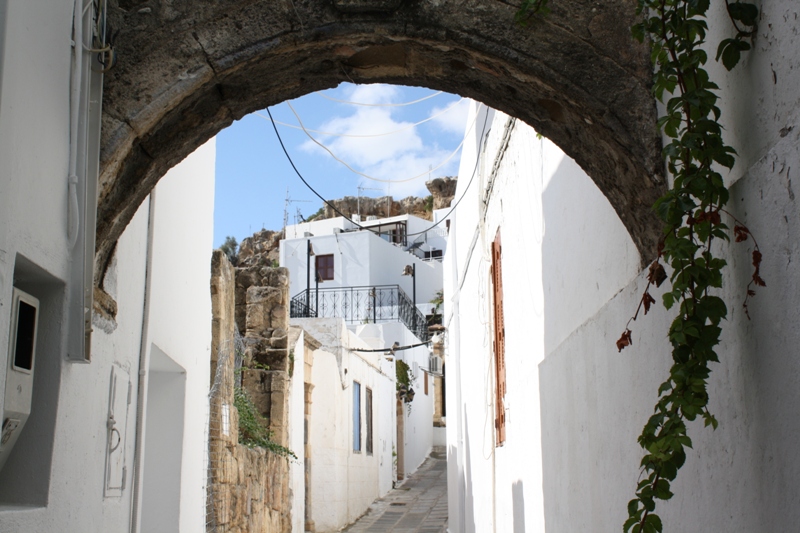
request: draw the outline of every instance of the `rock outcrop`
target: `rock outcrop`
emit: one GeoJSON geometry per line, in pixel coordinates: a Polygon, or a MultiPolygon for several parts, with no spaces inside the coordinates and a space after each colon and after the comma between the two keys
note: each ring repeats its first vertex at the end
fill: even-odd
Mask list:
{"type": "Polygon", "coordinates": [[[271,266],[279,261],[279,243],[282,236],[281,231],[276,231],[263,229],[244,239],[239,246],[237,258],[237,265],[241,267],[267,266],[271,266]]]}
{"type": "Polygon", "coordinates": [[[442,177],[440,178],[436,178],[430,181],[426,182],[426,186],[433,198],[433,210],[444,208],[450,207],[450,206],[455,195],[457,184],[457,177],[442,177]]]}

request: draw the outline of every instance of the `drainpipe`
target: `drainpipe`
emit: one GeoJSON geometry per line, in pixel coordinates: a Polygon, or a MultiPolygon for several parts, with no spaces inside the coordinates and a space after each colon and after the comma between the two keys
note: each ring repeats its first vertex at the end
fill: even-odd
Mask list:
{"type": "Polygon", "coordinates": [[[139,533],[141,525],[141,498],[143,487],[142,473],[143,469],[145,430],[145,411],[147,407],[148,373],[150,354],[149,345],[149,323],[151,296],[154,230],[156,199],[156,191],[152,190],[149,197],[148,230],[147,240],[145,281],[139,364],[136,421],[136,439],[134,463],[134,475],[132,484],[131,533],[139,533]]]}
{"type": "Polygon", "coordinates": [[[83,12],[81,0],[75,0],[73,18],[73,60],[71,76],[70,97],[70,139],[68,171],[68,226],[67,231],[69,250],[73,249],[77,241],[80,224],[79,217],[77,163],[79,123],[79,114],[81,83],[83,43],[83,12]]]}

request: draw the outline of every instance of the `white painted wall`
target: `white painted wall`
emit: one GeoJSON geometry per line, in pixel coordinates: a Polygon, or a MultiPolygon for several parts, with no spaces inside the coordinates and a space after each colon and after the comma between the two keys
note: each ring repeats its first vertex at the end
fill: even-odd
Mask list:
{"type": "MultiPolygon", "coordinates": [[[[761,14],[755,49],[744,54],[742,63],[730,73],[712,60],[708,66],[711,77],[720,85],[725,139],[741,154],[727,181],[732,184],[730,210],[755,233],[765,259],[760,270],[767,284],[750,303],[751,321],[745,317],[741,306],[750,274],[752,242],[726,245],[728,266],[721,295],[728,304],[729,318],[723,324],[723,339],[718,351],[721,362],[712,366],[710,409],[721,423],[715,432],[693,423],[688,431],[694,445],[673,487],[674,499],[658,506],[667,531],[778,531],[795,529],[800,516],[792,479],[800,469],[796,443],[800,433],[800,424],[795,414],[800,407],[800,365],[796,356],[798,340],[796,300],[800,294],[798,264],[798,208],[792,183],[792,172],[800,167],[799,97],[796,88],[800,78],[800,38],[797,34],[798,3],[770,0],[759,3],[761,14]]],[[[540,368],[544,456],[545,509],[548,531],[572,531],[589,527],[604,531],[619,528],[626,516],[625,506],[635,488],[641,454],[635,441],[655,404],[657,387],[666,376],[671,356],[665,337],[672,315],[660,307],[633,325],[633,346],[618,354],[613,344],[635,308],[646,281],[640,274],[609,302],[597,308],[557,346],[552,346],[540,368]]],[[[712,58],[718,41],[734,32],[724,18],[724,5],[713,5],[707,48],[712,58]]]]}
{"type": "Polygon", "coordinates": [[[209,287],[213,226],[215,142],[213,138],[167,173],[156,188],[154,221],[155,227],[152,256],[152,276],[146,346],[157,346],[178,365],[186,371],[186,402],[181,471],[180,532],[193,532],[205,528],[205,493],[207,458],[208,389],[210,380],[211,302],[209,287]]]}
{"type": "MultiPolygon", "coordinates": [[[[429,303],[441,288],[442,264],[436,261],[424,261],[368,231],[353,232],[311,237],[314,255],[334,254],[334,279],[320,282],[319,289],[345,287],[365,287],[377,285],[399,285],[411,300],[413,289],[411,276],[402,276],[404,266],[414,264],[416,269],[416,301],[421,310],[428,311],[429,303]]],[[[290,270],[290,296],[296,296],[307,289],[307,239],[288,239],[280,242],[280,264],[290,270]]],[[[313,302],[316,285],[314,280],[315,258],[311,256],[311,301],[313,302]]]]}
{"type": "Polygon", "coordinates": [[[475,165],[476,148],[473,143],[463,157],[457,197],[463,194],[466,205],[480,205],[481,198],[490,197],[485,214],[478,209],[458,211],[451,224],[450,250],[445,260],[445,324],[449,327],[447,359],[448,427],[451,531],[544,531],[544,513],[538,364],[544,360],[547,343],[557,344],[638,273],[638,254],[610,205],[579,167],[546,139],[538,139],[531,128],[500,113],[493,114],[479,164],[475,165]],[[506,441],[500,448],[495,445],[493,326],[490,288],[491,244],[499,230],[502,241],[507,391],[504,401],[506,412],[506,441]],[[499,171],[494,177],[490,171],[499,159],[499,171]],[[470,176],[478,168],[469,189],[470,176]]]}
{"type": "Polygon", "coordinates": [[[351,352],[348,348],[370,349],[369,345],[348,330],[341,319],[292,319],[293,325],[299,325],[323,345],[315,351],[312,373],[313,393],[308,437],[311,444],[311,514],[316,530],[321,533],[337,531],[363,514],[374,500],[388,492],[392,485],[392,453],[395,431],[395,394],[394,365],[374,353],[351,352]],[[353,381],[361,383],[361,451],[355,453],[353,443],[353,381]],[[373,391],[373,454],[366,452],[366,414],[365,400],[367,387],[373,391]]]}
{"type": "MultiPolygon", "coordinates": [[[[495,187],[483,238],[480,234],[468,269],[466,259],[477,222],[475,209],[460,210],[451,225],[451,241],[445,264],[445,320],[448,327],[447,377],[450,510],[450,531],[612,531],[620,529],[639,474],[641,450],[635,441],[656,402],[656,389],[669,370],[670,354],[665,337],[672,315],[659,306],[633,324],[633,345],[619,354],[614,344],[637,305],[646,282],[627,232],[590,182],[570,161],[555,154],[548,142],[533,138],[518,124],[504,160],[511,179],[495,187]],[[491,362],[486,297],[486,245],[494,235],[493,223],[520,228],[520,238],[503,233],[503,249],[508,371],[508,441],[501,449],[492,447],[491,362]],[[502,213],[491,209],[503,198],[502,213]]],[[[744,55],[743,63],[730,74],[712,60],[708,69],[720,85],[726,138],[741,154],[735,170],[726,178],[732,185],[730,210],[753,230],[764,254],[762,273],[768,284],[750,303],[750,321],[740,308],[751,272],[752,243],[729,245],[723,296],[730,310],[710,384],[711,410],[721,423],[716,432],[691,423],[689,432],[695,446],[673,487],[675,499],[658,505],[667,531],[792,531],[800,518],[793,481],[800,467],[796,444],[800,430],[795,414],[800,406],[797,317],[799,219],[791,172],[800,167],[800,99],[796,91],[800,64],[796,19],[800,14],[795,2],[769,0],[760,4],[762,13],[755,50],[744,55]]],[[[708,43],[711,57],[718,41],[733,31],[724,18],[724,5],[714,5],[708,43]]],[[[463,192],[475,161],[476,143],[466,143],[458,194],[463,192]]],[[[503,120],[493,122],[482,169],[490,169],[503,120]]],[[[476,205],[478,192],[470,191],[463,202],[476,205]]]]}
{"type": "Polygon", "coordinates": [[[292,492],[291,500],[292,526],[292,533],[301,533],[305,531],[305,468],[304,464],[305,456],[305,398],[304,375],[304,333],[301,329],[300,335],[295,345],[289,347],[293,354],[293,365],[289,399],[289,449],[295,453],[297,459],[290,459],[290,488],[292,492]]]}
{"type": "MultiPolygon", "coordinates": [[[[7,346],[10,302],[14,281],[42,301],[34,389],[34,410],[15,451],[0,476],[0,531],[127,531],[131,520],[131,493],[136,437],[136,415],[140,347],[156,343],[186,369],[187,405],[181,471],[181,531],[197,531],[203,529],[205,469],[204,460],[210,305],[208,288],[213,202],[214,142],[205,147],[192,169],[189,157],[181,177],[166,177],[158,188],[161,201],[154,214],[159,225],[154,246],[151,310],[148,339],[142,338],[149,207],[146,201],[118,242],[114,268],[105,288],[116,297],[118,308],[116,329],[104,331],[101,323],[94,326],[91,364],[78,364],[66,361],[67,324],[66,295],[77,288],[69,285],[71,272],[67,236],[70,76],[73,0],[55,0],[48,2],[0,2],[0,159],[3,163],[3,176],[0,180],[0,346],[7,346]],[[132,383],[131,405],[117,406],[114,413],[121,440],[112,474],[120,482],[125,468],[124,488],[105,492],[110,380],[113,371],[127,392],[127,382],[132,383]]],[[[0,393],[4,388],[6,363],[0,364],[0,393]]]]}
{"type": "MultiPolygon", "coordinates": [[[[395,359],[405,361],[414,372],[416,362],[416,371],[412,384],[415,394],[414,400],[409,404],[405,404],[404,435],[404,444],[405,454],[404,458],[405,476],[415,472],[430,453],[433,443],[433,421],[434,390],[432,377],[428,376],[428,395],[424,393],[424,369],[428,369],[430,352],[426,345],[396,352],[395,359]]],[[[419,343],[419,341],[405,326],[398,322],[391,323],[359,325],[354,328],[356,334],[374,348],[385,348],[391,346],[396,342],[401,346],[407,346],[419,343]]]]}

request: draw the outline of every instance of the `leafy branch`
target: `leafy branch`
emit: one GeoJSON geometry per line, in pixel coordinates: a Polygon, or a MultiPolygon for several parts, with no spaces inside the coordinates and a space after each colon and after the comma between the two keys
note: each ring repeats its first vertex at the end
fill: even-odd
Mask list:
{"type": "MultiPolygon", "coordinates": [[[[656,261],[651,265],[648,287],[656,283],[653,271],[663,271],[662,258],[671,268],[671,289],[662,296],[666,309],[678,305],[678,312],[669,329],[673,362],[668,379],[660,385],[655,410],[637,440],[646,453],[641,461],[642,473],[634,498],[628,503],[628,518],[622,527],[625,532],[641,533],[662,532],[662,519],[655,513],[656,501],[672,498],[671,483],[686,460],[686,448],[693,447],[685,424],[702,416],[706,426],[716,429],[718,422],[708,409],[709,397],[707,388],[711,362],[720,362],[715,348],[720,343],[721,321],[727,317],[727,305],[716,293],[722,286],[722,271],[727,261],[716,256],[712,244],[715,239],[728,240],[728,228],[721,216],[730,196],[718,168],[731,169],[735,162],[735,150],[723,142],[716,85],[703,67],[708,59],[703,48],[707,29],[706,16],[710,0],[638,0],[638,13],[647,12],[644,20],[632,28],[633,36],[642,42],[648,36],[655,70],[653,92],[661,102],[667,97],[665,114],[658,119],[658,126],[671,141],[663,148],[663,157],[674,180],[672,189],[655,203],[654,209],[666,226],[656,261]]],[[[740,24],[754,28],[759,9],[750,3],[727,3],[729,15],[737,31],[736,37],[720,42],[717,57],[729,71],[739,62],[742,52],[751,48],[746,40],[753,32],[742,30],[740,24]]],[[[758,272],[762,258],[756,242],[753,264],[756,270],[750,284],[765,285],[758,272]]],[[[753,235],[737,220],[733,229],[738,243],[753,235]]],[[[619,351],[632,342],[628,325],[617,344],[619,351]]],[[[646,288],[639,306],[645,306],[645,314],[654,300],[646,288]]],[[[756,295],[748,284],[748,297],[756,295]]]]}
{"type": "MultiPolygon", "coordinates": [[[[623,526],[624,533],[654,533],[663,531],[662,519],[655,513],[656,501],[672,499],[671,483],[686,460],[686,448],[693,447],[685,424],[702,416],[706,425],[716,429],[718,422],[708,409],[709,398],[707,388],[711,363],[720,361],[715,350],[720,341],[720,322],[727,317],[727,305],[716,293],[722,286],[722,271],[727,261],[716,256],[712,244],[715,239],[729,240],[728,227],[721,218],[730,195],[717,168],[732,169],[737,152],[723,141],[717,92],[719,88],[710,78],[704,67],[708,58],[703,48],[707,30],[706,15],[711,0],[637,0],[637,13],[645,18],[631,28],[633,36],[641,42],[648,38],[654,68],[653,95],[666,106],[666,112],[658,120],[658,126],[671,141],[661,151],[668,170],[674,179],[672,188],[653,207],[665,225],[656,260],[650,266],[647,285],[636,310],[616,344],[619,351],[632,344],[631,322],[636,320],[642,307],[646,315],[655,300],[649,291],[651,285],[659,286],[669,277],[672,286],[662,297],[667,310],[677,305],[678,313],[668,329],[673,361],[669,376],[658,389],[658,403],[637,441],[646,452],[641,461],[642,474],[634,498],[628,503],[628,517],[623,526]],[[662,260],[671,268],[671,274],[667,276],[662,260]]],[[[757,6],[746,2],[726,0],[726,9],[736,31],[735,37],[721,41],[715,58],[731,71],[740,60],[742,52],[752,49],[748,39],[754,35],[759,14],[757,6]]],[[[536,14],[546,14],[548,0],[524,0],[515,20],[524,25],[536,14]]],[[[753,273],[743,306],[747,314],[748,298],[755,296],[754,286],[766,286],[759,273],[762,255],[754,238],[753,273]]],[[[741,242],[753,237],[748,228],[734,218],[735,241],[741,242]]]]}

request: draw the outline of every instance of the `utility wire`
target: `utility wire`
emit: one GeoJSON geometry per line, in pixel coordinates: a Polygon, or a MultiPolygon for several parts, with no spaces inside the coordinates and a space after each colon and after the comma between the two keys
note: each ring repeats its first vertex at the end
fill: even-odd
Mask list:
{"type": "Polygon", "coordinates": [[[331,97],[321,92],[317,91],[316,93],[324,98],[335,102],[358,106],[373,107],[399,107],[411,105],[430,99],[443,93],[443,91],[439,91],[416,100],[410,102],[400,103],[377,104],[363,103],[342,100],[331,97]]]}
{"type": "MultiPolygon", "coordinates": [[[[463,98],[438,112],[418,122],[411,124],[399,129],[389,132],[374,134],[347,134],[321,131],[312,129],[307,129],[300,126],[279,121],[274,121],[278,124],[282,126],[322,135],[335,137],[356,138],[369,138],[387,136],[406,131],[436,118],[449,111],[465,100],[463,98]]],[[[271,120],[257,111],[253,114],[265,120],[271,120]]]]}
{"type": "MultiPolygon", "coordinates": [[[[461,142],[440,164],[417,175],[407,178],[394,180],[388,179],[377,178],[364,173],[357,170],[352,167],[346,162],[339,158],[332,150],[312,136],[305,127],[300,117],[291,104],[292,103],[286,102],[290,109],[297,119],[303,131],[309,138],[313,142],[329,153],[332,158],[344,166],[352,172],[369,180],[385,183],[402,183],[411,181],[427,175],[433,171],[441,168],[451,159],[456,155],[463,145],[466,138],[466,134],[461,142]]],[[[472,126],[470,125],[470,131],[472,126]]]]}
{"type": "MultiPolygon", "coordinates": [[[[327,200],[314,189],[305,179],[299,171],[287,150],[278,130],[269,108],[266,108],[269,117],[279,143],[286,157],[294,171],[306,187],[326,205],[339,215],[349,219],[349,217],[340,211],[334,204],[327,200]]],[[[423,231],[407,234],[406,236],[413,236],[425,234],[440,224],[452,214],[466,195],[476,174],[480,158],[478,156],[469,181],[462,195],[443,218],[423,231]]],[[[480,138],[482,139],[486,131],[486,127],[488,123],[488,116],[489,108],[486,106],[486,113],[480,138]]],[[[360,229],[365,230],[369,230],[369,228],[352,221],[350,222],[360,229]]],[[[480,111],[480,106],[476,113],[476,121],[480,111]]]]}
{"type": "Polygon", "coordinates": [[[354,352],[366,353],[370,353],[383,352],[381,353],[390,352],[393,354],[397,351],[407,350],[413,348],[428,345],[434,341],[430,340],[429,341],[417,343],[412,345],[400,346],[395,342],[393,346],[385,348],[377,349],[360,349],[348,348],[349,351],[354,352]]]}

